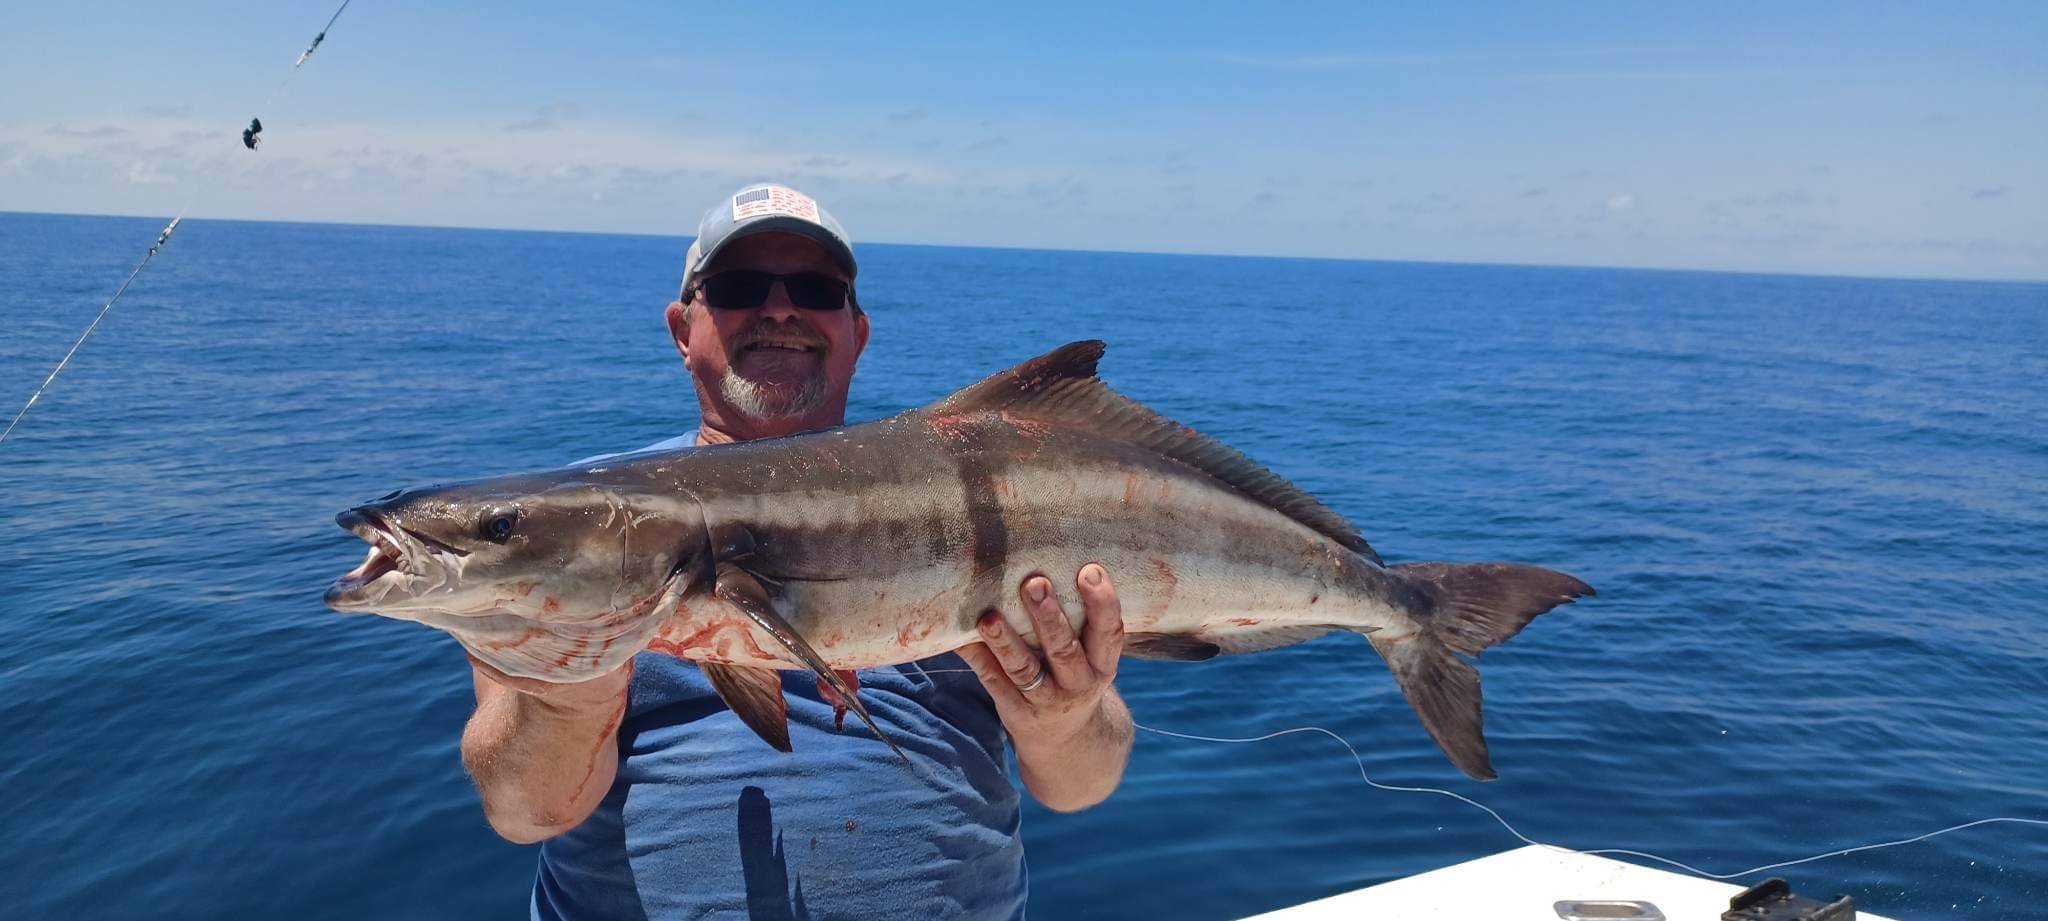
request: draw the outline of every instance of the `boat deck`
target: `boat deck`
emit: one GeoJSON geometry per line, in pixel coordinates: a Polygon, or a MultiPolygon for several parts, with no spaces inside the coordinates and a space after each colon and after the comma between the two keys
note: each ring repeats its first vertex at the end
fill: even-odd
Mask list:
{"type": "MultiPolygon", "coordinates": [[[[1252,921],[1327,921],[1368,918],[1378,921],[1473,921],[1560,921],[1557,903],[1567,901],[1648,902],[1670,921],[1716,921],[1745,886],[1719,882],[1601,857],[1577,854],[1531,845],[1261,915],[1252,921]]],[[[1590,918],[1658,918],[1618,906],[1579,916],[1590,918]]],[[[1801,890],[1793,886],[1800,895],[1825,901],[1837,893],[1801,890]]],[[[1857,908],[1858,921],[1890,921],[1857,908]]]]}

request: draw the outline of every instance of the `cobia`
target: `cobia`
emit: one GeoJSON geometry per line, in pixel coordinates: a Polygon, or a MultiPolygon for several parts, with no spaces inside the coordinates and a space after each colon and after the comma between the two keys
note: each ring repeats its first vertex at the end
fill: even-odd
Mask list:
{"type": "MultiPolygon", "coordinates": [[[[647,649],[696,661],[738,716],[780,750],[789,749],[778,669],[811,669],[839,700],[874,727],[857,698],[850,670],[911,662],[977,642],[978,616],[997,608],[1036,645],[1013,588],[1031,572],[1072,573],[1092,559],[1113,574],[1124,611],[1127,656],[1190,661],[1286,646],[1338,630],[1363,634],[1386,662],[1421,722],[1454,764],[1477,779],[1494,777],[1482,732],[1479,675],[1465,659],[1512,636],[1538,615],[1593,590],[1565,573],[1510,563],[1384,565],[1356,529],[1312,497],[1233,450],[1112,391],[1095,376],[1102,342],[1071,343],[923,408],[875,422],[766,441],[636,455],[585,466],[404,491],[342,513],[337,522],[371,544],[367,558],[326,592],[330,607],[414,620],[451,633],[476,659],[511,676],[567,683],[600,675],[647,649]]],[[[1070,595],[1061,599],[1078,624],[1083,607],[1070,595]]]]}

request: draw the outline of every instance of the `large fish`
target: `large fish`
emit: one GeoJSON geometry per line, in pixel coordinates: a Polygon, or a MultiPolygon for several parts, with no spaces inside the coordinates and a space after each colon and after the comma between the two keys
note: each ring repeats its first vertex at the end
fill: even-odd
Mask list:
{"type": "MultiPolygon", "coordinates": [[[[1037,644],[1012,588],[1032,572],[1071,573],[1092,559],[1112,572],[1124,610],[1127,656],[1192,661],[1295,644],[1336,630],[1363,634],[1386,662],[1425,728],[1457,767],[1482,780],[1494,777],[1482,732],[1479,675],[1464,658],[1511,637],[1537,615],[1593,590],[1572,576],[1523,564],[1383,563],[1354,527],[1309,495],[1231,449],[1112,391],[1095,376],[1102,342],[1074,342],[923,408],[876,422],[772,440],[630,456],[586,466],[398,492],[338,515],[339,524],[372,544],[366,559],[325,593],[329,606],[418,621],[453,634],[475,658],[511,676],[566,683],[600,675],[646,649],[696,661],[735,713],[778,749],[790,749],[778,669],[813,669],[829,692],[873,727],[850,679],[852,670],[910,662],[978,642],[977,618],[996,608],[1037,644]]],[[[1054,579],[1077,626],[1083,607],[1054,579]]]]}

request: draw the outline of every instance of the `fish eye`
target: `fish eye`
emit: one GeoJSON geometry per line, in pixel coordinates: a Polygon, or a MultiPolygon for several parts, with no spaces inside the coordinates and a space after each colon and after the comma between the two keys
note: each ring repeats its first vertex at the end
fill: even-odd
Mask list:
{"type": "Polygon", "coordinates": [[[509,539],[520,517],[519,510],[515,507],[496,507],[485,512],[480,521],[479,528],[479,537],[497,544],[503,544],[509,539]]]}

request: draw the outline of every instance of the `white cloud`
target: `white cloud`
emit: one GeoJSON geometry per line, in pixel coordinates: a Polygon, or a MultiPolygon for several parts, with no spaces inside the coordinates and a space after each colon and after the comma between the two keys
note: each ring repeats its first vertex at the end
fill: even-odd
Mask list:
{"type": "Polygon", "coordinates": [[[507,134],[502,114],[430,125],[359,121],[272,125],[260,151],[245,151],[234,134],[196,116],[92,117],[90,112],[32,122],[0,122],[0,201],[11,209],[139,214],[171,213],[190,202],[194,216],[684,234],[707,204],[746,181],[781,178],[817,194],[861,241],[1413,259],[2038,277],[2043,243],[2030,218],[2044,194],[2025,178],[1986,171],[1929,197],[1882,170],[1844,171],[1815,181],[1803,166],[1724,175],[1680,163],[1616,164],[1581,155],[1537,176],[1500,164],[1385,155],[1365,168],[1348,156],[1302,148],[1277,164],[1232,147],[1203,148],[1151,129],[1093,134],[1056,119],[1009,119],[998,129],[938,114],[919,117],[958,142],[930,150],[910,136],[828,143],[812,132],[776,137],[700,120],[623,122],[559,108],[535,110],[552,128],[507,134]],[[1897,243],[1921,239],[2011,238],[2008,250],[1897,243]],[[1936,197],[1967,207],[1973,225],[1937,209],[1936,197]],[[970,152],[971,138],[1006,139],[970,152]],[[127,130],[119,135],[94,129],[111,121],[127,130]],[[1797,233],[1768,244],[1759,234],[1797,233]]]}
{"type": "Polygon", "coordinates": [[[127,179],[130,184],[139,185],[155,185],[172,184],[176,182],[176,178],[159,172],[155,164],[147,162],[133,162],[128,165],[127,172],[127,179]]]}
{"type": "Polygon", "coordinates": [[[577,116],[578,108],[574,102],[565,101],[547,105],[540,108],[533,117],[506,125],[503,130],[513,133],[526,133],[558,130],[566,122],[577,116]]]}
{"type": "Polygon", "coordinates": [[[219,131],[208,131],[187,120],[164,119],[137,122],[127,134],[109,137],[95,132],[53,132],[30,125],[0,123],[0,146],[16,164],[39,159],[81,164],[92,158],[117,158],[141,176],[198,171],[216,178],[279,172],[314,173],[336,181],[377,170],[449,181],[489,176],[550,178],[592,182],[639,181],[677,174],[752,176],[795,162],[810,172],[857,179],[903,174],[926,179],[942,173],[930,164],[891,156],[820,156],[807,152],[764,150],[745,143],[709,137],[700,132],[672,135],[638,126],[564,120],[565,108],[551,107],[534,121],[547,120],[551,127],[508,143],[500,130],[483,125],[443,125],[424,131],[416,126],[363,123],[333,123],[266,132],[264,146],[253,152],[243,150],[238,140],[219,131]]]}

